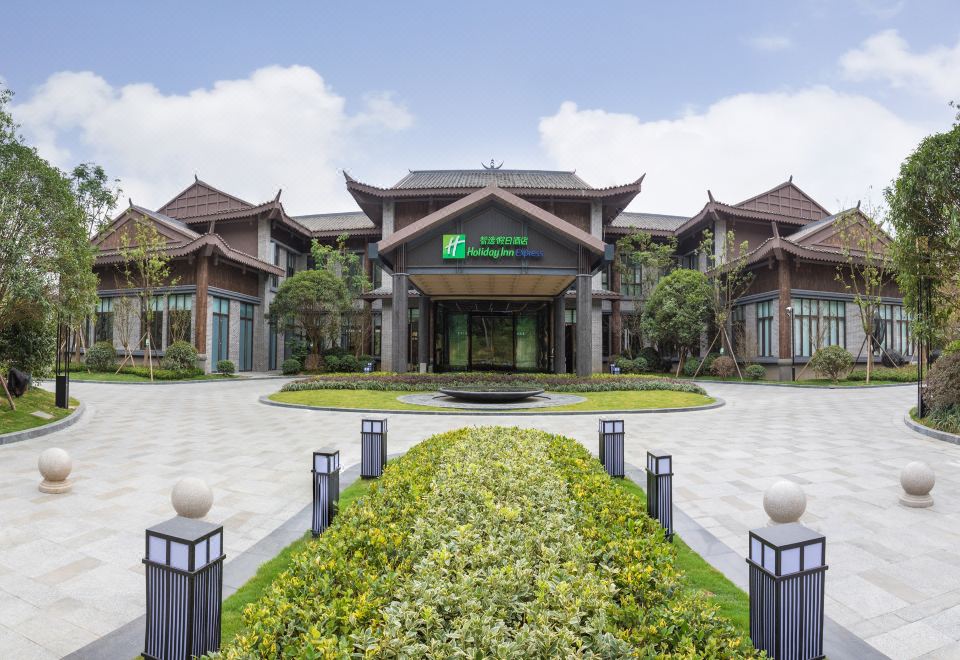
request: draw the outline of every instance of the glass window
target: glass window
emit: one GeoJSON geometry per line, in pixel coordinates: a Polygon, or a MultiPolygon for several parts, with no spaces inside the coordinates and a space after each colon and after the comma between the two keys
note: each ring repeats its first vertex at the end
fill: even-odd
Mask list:
{"type": "Polygon", "coordinates": [[[802,298],[791,300],[794,311],[794,355],[810,357],[820,348],[832,345],[846,347],[846,335],[845,302],[802,298]]]}
{"type": "Polygon", "coordinates": [[[296,256],[293,252],[287,252],[286,259],[286,277],[291,277],[295,274],[296,256]]]}
{"type": "Polygon", "coordinates": [[[149,339],[149,346],[154,350],[163,350],[163,311],[164,305],[162,296],[152,296],[146,306],[141,299],[141,329],[140,348],[145,349],[149,339]]]}
{"type": "Polygon", "coordinates": [[[229,313],[230,301],[222,298],[212,297],[212,304],[213,315],[212,320],[212,346],[211,344],[212,356],[211,364],[215,369],[218,361],[229,359],[229,313]]]}
{"type": "Polygon", "coordinates": [[[621,294],[626,297],[641,297],[643,294],[643,269],[642,265],[636,265],[628,269],[622,274],[621,287],[621,294]]]}
{"type": "Polygon", "coordinates": [[[168,296],[168,320],[167,335],[168,345],[176,341],[184,341],[188,343],[192,341],[192,310],[193,294],[177,294],[168,296]]]}
{"type": "Polygon", "coordinates": [[[378,312],[373,314],[373,344],[372,348],[374,356],[381,356],[382,324],[382,313],[378,312]]]}
{"type": "Polygon", "coordinates": [[[383,277],[383,273],[382,268],[379,263],[373,263],[372,268],[372,272],[371,283],[373,289],[379,289],[382,285],[383,277]]]}
{"type": "Polygon", "coordinates": [[[902,305],[896,304],[882,304],[879,311],[885,326],[885,334],[883,344],[883,349],[897,351],[904,355],[910,355],[914,354],[911,327],[911,315],[905,311],[902,305]]]}
{"type": "MultiPolygon", "coordinates": [[[[280,246],[276,243],[272,241],[273,253],[273,265],[279,266],[281,263],[281,250],[280,246]]],[[[271,275],[271,284],[273,288],[277,288],[279,283],[279,279],[277,275],[271,275]]]]}
{"type": "Polygon", "coordinates": [[[756,311],[757,335],[757,356],[768,357],[773,356],[773,340],[772,336],[773,318],[773,312],[774,308],[773,301],[765,301],[756,304],[756,311]]]}
{"type": "Polygon", "coordinates": [[[731,311],[731,338],[735,354],[740,357],[745,357],[746,351],[746,329],[745,306],[737,305],[731,311]]]}
{"type": "Polygon", "coordinates": [[[104,298],[99,300],[96,310],[94,337],[94,342],[104,341],[113,342],[113,298],[104,298]]]}

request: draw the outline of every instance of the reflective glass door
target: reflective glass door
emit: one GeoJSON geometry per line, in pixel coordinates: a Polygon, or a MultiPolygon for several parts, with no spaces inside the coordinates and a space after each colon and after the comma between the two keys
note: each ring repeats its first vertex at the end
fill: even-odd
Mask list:
{"type": "Polygon", "coordinates": [[[512,314],[500,314],[496,315],[480,314],[472,314],[471,319],[471,368],[479,370],[514,370],[514,318],[512,314]]]}

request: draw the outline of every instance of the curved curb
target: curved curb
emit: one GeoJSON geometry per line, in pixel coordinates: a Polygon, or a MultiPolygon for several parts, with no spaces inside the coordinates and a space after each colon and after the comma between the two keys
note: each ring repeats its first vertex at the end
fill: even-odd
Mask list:
{"type": "Polygon", "coordinates": [[[402,414],[413,415],[479,416],[544,415],[556,416],[571,415],[596,415],[669,413],[692,412],[715,409],[727,405],[723,399],[716,397],[713,403],[691,407],[612,410],[566,411],[549,411],[542,408],[474,412],[452,408],[444,411],[394,410],[351,408],[323,407],[280,402],[269,399],[269,395],[263,395],[258,399],[261,404],[279,407],[331,412],[398,415],[402,414]]]}
{"type": "Polygon", "coordinates": [[[904,421],[906,426],[916,432],[938,440],[960,445],[960,435],[953,434],[948,432],[936,430],[915,422],[910,416],[909,412],[904,415],[904,421]]]}
{"type": "Polygon", "coordinates": [[[81,401],[78,407],[66,417],[51,423],[21,431],[17,431],[0,435],[0,446],[6,445],[43,436],[59,431],[75,424],[82,416],[86,411],[86,406],[85,402],[81,401]]]}
{"type": "Polygon", "coordinates": [[[112,381],[79,379],[71,378],[70,383],[76,383],[106,385],[131,385],[144,386],[200,384],[220,384],[227,383],[248,382],[264,380],[270,380],[289,379],[292,377],[284,376],[275,376],[245,377],[239,376],[230,378],[208,379],[176,380],[134,381],[112,381]]]}
{"type": "Polygon", "coordinates": [[[769,382],[747,381],[727,381],[705,380],[694,379],[690,381],[702,386],[710,384],[760,386],[803,389],[811,390],[818,389],[841,390],[852,390],[854,391],[867,389],[912,386],[916,386],[916,382],[902,383],[895,383],[852,385],[807,385],[797,384],[790,382],[769,382]]]}

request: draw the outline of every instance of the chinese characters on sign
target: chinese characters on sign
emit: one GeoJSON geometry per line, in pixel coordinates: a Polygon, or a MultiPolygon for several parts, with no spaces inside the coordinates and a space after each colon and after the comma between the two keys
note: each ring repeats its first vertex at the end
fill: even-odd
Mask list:
{"type": "Polygon", "coordinates": [[[497,235],[493,236],[480,236],[480,246],[486,246],[503,245],[510,246],[527,246],[528,242],[528,237],[524,236],[508,236],[497,235]]]}

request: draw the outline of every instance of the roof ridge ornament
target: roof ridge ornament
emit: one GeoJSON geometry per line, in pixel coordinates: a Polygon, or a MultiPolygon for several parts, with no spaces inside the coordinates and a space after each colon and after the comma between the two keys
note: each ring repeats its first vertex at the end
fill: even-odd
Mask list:
{"type": "Polygon", "coordinates": [[[502,160],[499,165],[495,164],[495,159],[491,158],[489,165],[482,163],[481,164],[484,170],[500,170],[503,164],[502,160]]]}

